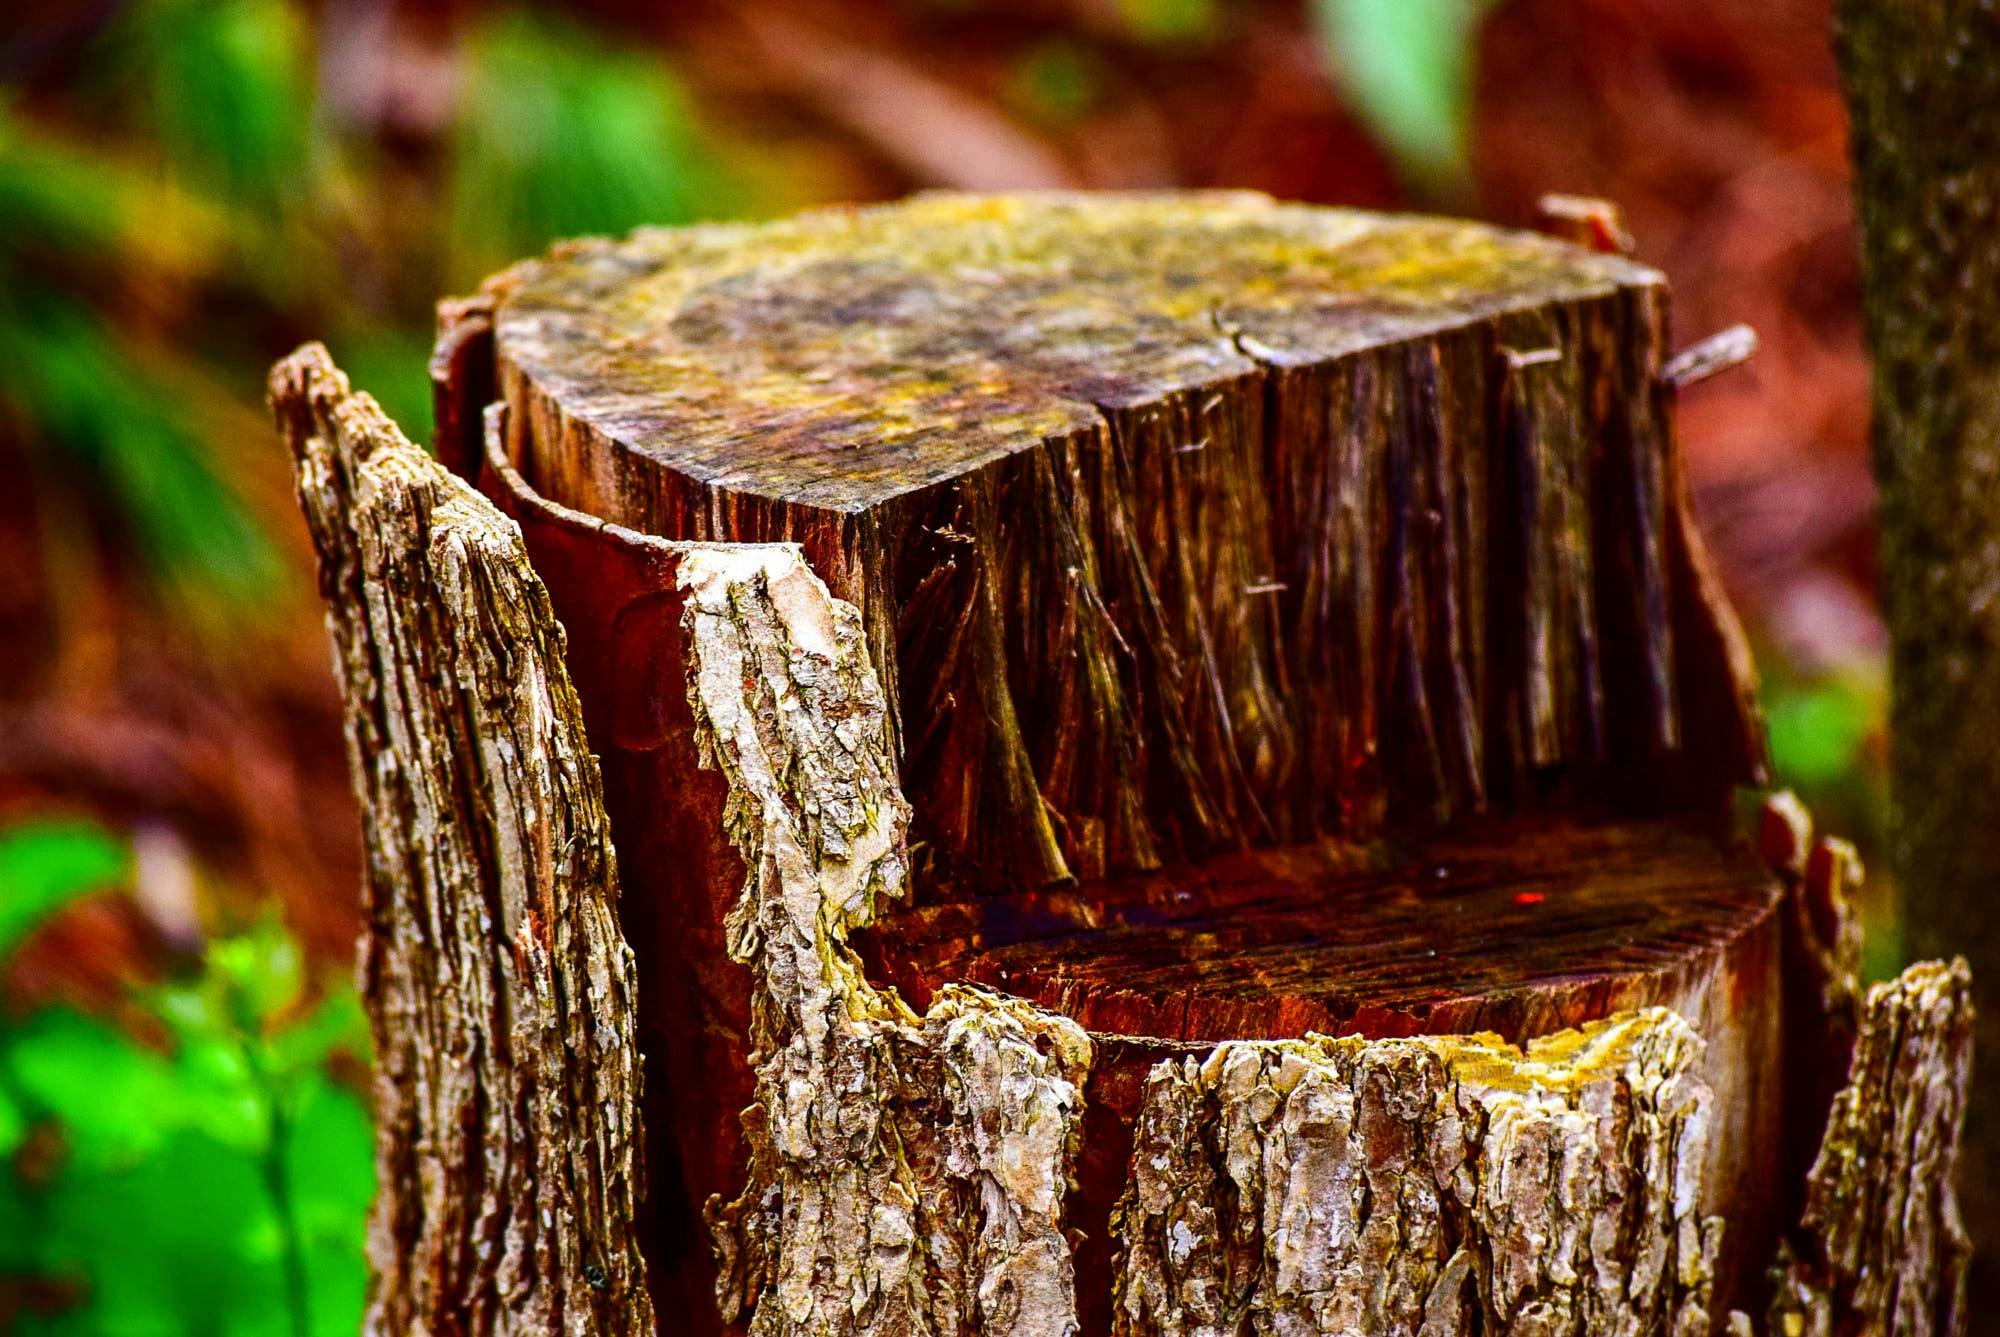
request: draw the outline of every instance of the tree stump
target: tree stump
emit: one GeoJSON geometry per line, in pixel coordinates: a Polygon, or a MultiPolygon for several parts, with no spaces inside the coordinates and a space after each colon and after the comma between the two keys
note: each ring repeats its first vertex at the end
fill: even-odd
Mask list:
{"type": "MultiPolygon", "coordinates": [[[[439,900],[508,906],[514,866],[566,869],[610,827],[620,883],[540,877],[547,916],[615,907],[616,931],[573,939],[542,974],[430,972],[451,1016],[532,1007],[545,1030],[473,1025],[432,1042],[565,1077],[515,1092],[521,1130],[546,1100],[580,1102],[558,1145],[516,1159],[597,1207],[544,1217],[556,1304],[521,1279],[477,1329],[645,1330],[643,1310],[577,1300],[638,1285],[673,1327],[758,1332],[1700,1332],[1765,1303],[1780,1232],[1804,1221],[1783,1313],[1885,1313],[1813,1239],[1875,1239],[1933,1299],[1959,1274],[1929,1244],[1954,1235],[1948,1176],[1920,1200],[1932,1230],[1857,1226],[1880,1196],[1807,1187],[1803,1158],[1834,1106],[1847,1144],[1896,1145],[1934,1181],[1957,1134],[1957,1107],[1872,1076],[1833,1099],[1856,1026],[1842,862],[1781,804],[1752,841],[1732,829],[1735,787],[1762,778],[1762,736],[1743,641],[1706,571],[1672,440],[1663,279],[1628,259],[1478,225],[1213,196],[921,198],[900,205],[568,244],[440,310],[436,455],[517,525],[523,552],[513,629],[538,689],[454,668],[462,626],[493,622],[480,598],[425,587],[421,562],[354,564],[336,506],[313,504],[337,640],[393,611],[440,634],[341,660],[352,715],[384,714],[378,679],[455,680],[477,709],[412,702],[408,728],[353,731],[357,779],[386,847],[485,842],[494,872],[436,890],[410,859],[376,860],[374,942],[489,933],[520,957],[518,911],[500,928],[433,912],[439,900]],[[486,796],[403,842],[404,803],[379,777],[416,770],[486,796]],[[580,779],[576,813],[515,806],[583,748],[602,766],[603,818],[580,779]],[[644,1101],[579,1075],[625,1025],[645,1063],[644,1101]],[[596,1191],[643,1122],[650,1196],[632,1215],[596,1191]]],[[[508,1206],[503,1179],[448,1207],[400,1182],[425,1130],[491,1122],[485,1096],[387,1130],[377,1254],[455,1238],[474,1261],[508,1206]]],[[[1957,993],[1922,982],[1938,1041],[1912,1058],[1935,1090],[1963,1068],[1957,993]]],[[[302,469],[341,422],[301,410],[297,369],[273,382],[302,469]]],[[[431,1006],[367,978],[380,1044],[409,1042],[431,1006]]],[[[417,516],[409,553],[436,549],[417,516]]]]}

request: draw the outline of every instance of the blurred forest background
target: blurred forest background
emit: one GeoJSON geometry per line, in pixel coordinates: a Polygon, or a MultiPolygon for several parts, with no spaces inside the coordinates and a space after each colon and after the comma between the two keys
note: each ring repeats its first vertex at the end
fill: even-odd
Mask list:
{"type": "MultiPolygon", "coordinates": [[[[1884,806],[1884,634],[1877,614],[1854,226],[1826,0],[623,0],[521,7],[432,0],[10,0],[0,36],[0,1330],[34,1333],[353,1333],[362,1301],[361,1228],[371,1187],[365,1040],[350,978],[360,869],[328,653],[285,460],[260,404],[265,366],[314,336],[417,438],[427,438],[431,303],[559,236],[892,197],[916,188],[1240,186],[1311,201],[1448,210],[1525,225],[1546,190],[1619,202],[1643,257],[1672,277],[1681,343],[1746,320],[1763,338],[1755,361],[1684,396],[1680,424],[1708,534],[1757,647],[1779,769],[1827,826],[1879,852],[1884,806]]],[[[1898,958],[1892,895],[1877,861],[1867,906],[1874,973],[1898,958]]]]}

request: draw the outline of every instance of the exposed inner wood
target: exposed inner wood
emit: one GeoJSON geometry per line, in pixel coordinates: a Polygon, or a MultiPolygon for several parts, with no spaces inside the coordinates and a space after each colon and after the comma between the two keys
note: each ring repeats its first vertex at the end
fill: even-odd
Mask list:
{"type": "MultiPolygon", "coordinates": [[[[1739,1247],[1722,1254],[1716,1269],[1717,1292],[1729,1303],[1757,1303],[1760,1264],[1782,1219],[1782,1089],[1774,1057],[1786,1049],[1778,987],[1781,885],[1758,853],[1677,818],[1605,824],[1513,819],[1416,840],[1361,847],[1328,844],[1226,855],[1191,868],[903,911],[856,935],[870,972],[919,1002],[953,981],[978,983],[1027,998],[1090,1027],[1099,1053],[1090,1081],[1075,1219],[1084,1235],[1078,1259],[1088,1274],[1109,1266],[1110,1217],[1098,1215],[1125,1184],[1153,1064],[1184,1055],[1200,1058],[1217,1042],[1323,1035],[1379,1037],[1484,1033],[1519,1045],[1626,1010],[1664,1006],[1693,1021],[1708,1045],[1691,1063],[1718,1094],[1695,1155],[1711,1210],[1727,1216],[1739,1247]]],[[[1083,1295],[1089,1331],[1111,1321],[1083,1295]]]]}
{"type": "Polygon", "coordinates": [[[985,984],[1035,1000],[1096,1030],[1188,1041],[1291,1037],[1311,1032],[1376,1036],[1487,1031],[1527,1038],[1617,1010],[1662,1001],[1685,987],[1687,971],[1764,929],[1778,901],[1778,884],[1757,854],[1671,820],[1588,826],[1552,819],[1488,825],[1403,845],[1293,847],[1223,856],[1197,866],[1086,885],[916,909],[888,918],[862,937],[861,951],[877,973],[919,1001],[953,980],[985,984]]]}
{"type": "MultiPolygon", "coordinates": [[[[1604,827],[1543,820],[1521,829],[1523,854],[1505,856],[1504,824],[1408,844],[1401,864],[1382,846],[1336,858],[1334,846],[1229,855],[1185,876],[1189,886],[1223,885],[1208,911],[1233,921],[1252,919],[1251,902],[1275,895],[1296,915],[1328,900],[1335,933],[1357,941],[1377,931],[1387,943],[1421,922],[1424,896],[1470,906],[1459,932],[1444,966],[1459,975],[1426,1001],[1421,980],[1388,1009],[1364,1003],[1349,1020],[1380,1035],[1491,1028],[1517,1043],[1631,1007],[1673,1006],[1708,1042],[1696,1068],[1715,1088],[1703,1173],[1705,1209],[1724,1213],[1745,1242],[1769,1237],[1780,1131],[1770,1055],[1781,1050],[1777,993],[1768,987],[1777,959],[1776,881],[1745,855],[1677,818],[1604,827]],[[1552,970],[1528,931],[1577,921],[1581,909],[1604,953],[1593,963],[1579,934],[1572,972],[1552,970]],[[1417,850],[1448,851],[1461,879],[1438,889],[1434,861],[1417,850]],[[1510,985],[1475,949],[1519,962],[1523,978],[1510,985]],[[1317,869],[1318,881],[1274,882],[1303,862],[1317,869]],[[1663,859],[1658,880],[1639,866],[1649,846],[1663,859]],[[1506,882],[1539,857],[1549,876],[1506,882]],[[1394,889],[1404,868],[1415,868],[1417,893],[1394,889]],[[1555,873],[1562,848],[1584,867],[1555,873]],[[1364,924],[1376,905],[1386,914],[1379,930],[1364,924]]],[[[520,520],[537,567],[568,612],[573,662],[611,792],[635,933],[648,997],[670,1000],[642,1032],[653,1073],[665,1089],[654,1120],[675,1134],[655,1155],[656,1211],[665,1222],[684,1212],[666,1173],[693,1199],[737,1190],[743,1146],[734,1113],[749,1102],[753,975],[724,961],[723,917],[749,870],[717,840],[726,798],[696,763],[686,701],[666,675],[649,679],[624,670],[631,663],[677,664],[694,653],[678,566],[689,545],[659,541],[558,508],[535,495],[496,455],[485,482],[520,520]]],[[[1076,1179],[1065,1217],[1077,1234],[1077,1309],[1087,1334],[1110,1328],[1111,1208],[1130,1178],[1134,1127],[1153,1065],[1206,1052],[1228,1026],[1218,1023],[1196,1041],[1094,1031],[1076,1179]]],[[[1159,874],[1062,892],[1042,892],[904,912],[877,926],[853,919],[866,948],[870,997],[903,982],[919,1006],[962,991],[923,974],[927,957],[950,946],[947,937],[896,942],[903,929],[1030,906],[1061,911],[1121,889],[1129,933],[1149,887],[1172,887],[1177,877],[1159,874]]],[[[1178,1015],[1234,1009],[1241,1036],[1303,1034],[1307,1018],[1286,1020],[1246,988],[1237,998],[1201,996],[1178,1015]]],[[[1748,1246],[1725,1251],[1717,1266],[1717,1294],[1734,1302],[1762,1254],[1748,1246]]],[[[1031,979],[988,980],[1003,991],[1036,999],[1031,979]]],[[[1227,973],[1226,953],[1218,948],[1207,968],[1227,973]]],[[[1147,928],[1177,928],[1166,912],[1147,928]]],[[[688,1266],[684,1233],[675,1256],[688,1266]]]]}
{"type": "Polygon", "coordinates": [[[571,245],[492,284],[494,383],[510,408],[508,458],[550,500],[669,539],[796,539],[833,590],[860,607],[915,814],[919,900],[1175,866],[1235,850],[1427,827],[1484,811],[1589,803],[1640,812],[1714,803],[1762,760],[1721,610],[1701,589],[1698,548],[1682,521],[1661,368],[1667,317],[1659,275],[1623,259],[1478,225],[1293,206],[1236,196],[927,198],[899,206],[571,245]]]}

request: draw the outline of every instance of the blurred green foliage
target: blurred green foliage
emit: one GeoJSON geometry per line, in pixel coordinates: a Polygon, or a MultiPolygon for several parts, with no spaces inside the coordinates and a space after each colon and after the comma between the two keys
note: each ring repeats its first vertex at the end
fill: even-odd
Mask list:
{"type": "Polygon", "coordinates": [[[1790,783],[1821,790],[1841,784],[1847,777],[1859,774],[1865,769],[1864,749],[1880,724],[1883,705],[1877,683],[1862,676],[1838,675],[1807,683],[1784,683],[1771,693],[1767,711],[1770,742],[1776,766],[1790,783]]]}
{"type": "Polygon", "coordinates": [[[1888,685],[1883,665],[1872,658],[1807,674],[1792,669],[1786,656],[1769,646],[1758,657],[1766,672],[1761,692],[1776,783],[1795,791],[1812,814],[1818,831],[1849,839],[1874,859],[1862,888],[1859,909],[1864,929],[1863,977],[1872,981],[1894,975],[1902,966],[1900,913],[1883,855],[1888,847],[1890,813],[1886,765],[1888,685]]]}
{"type": "Polygon", "coordinates": [[[1089,112],[1098,101],[1102,79],[1091,52],[1083,44],[1064,38],[1050,38],[1032,45],[1013,63],[1006,90],[1009,103],[1028,121],[1044,126],[1058,128],[1070,125],[1089,112]]]}
{"type": "MultiPolygon", "coordinates": [[[[128,851],[89,822],[41,821],[0,832],[0,899],[0,961],[4,961],[46,918],[86,892],[123,882],[129,875],[128,851]]],[[[0,1136],[0,1147],[6,1147],[4,1136],[0,1136]]]]}
{"type": "Polygon", "coordinates": [[[124,520],[124,536],[143,571],[187,600],[214,598],[249,608],[271,593],[281,568],[268,536],[212,466],[196,423],[176,406],[172,384],[138,362],[88,306],[48,289],[22,282],[0,306],[0,362],[8,367],[7,394],[32,419],[37,436],[88,478],[93,495],[114,503],[124,520]]]}
{"type": "MultiPolygon", "coordinates": [[[[312,991],[299,947],[272,918],[211,942],[197,971],[138,993],[134,1000],[150,1034],[143,1041],[113,1023],[60,1004],[0,1019],[0,1185],[0,1323],[19,1334],[345,1334],[358,1327],[366,1279],[361,1244],[373,1183],[370,1123],[360,1098],[331,1074],[337,1056],[364,1057],[366,1034],[356,995],[345,982],[312,991]]],[[[0,963],[45,920],[83,897],[116,893],[130,881],[131,861],[123,842],[87,823],[33,823],[0,832],[0,963]]]]}
{"type": "Polygon", "coordinates": [[[344,125],[319,95],[314,40],[304,11],[285,0],[134,0],[93,37],[84,72],[56,115],[0,103],[0,355],[0,423],[24,444],[38,500],[95,520],[108,549],[173,610],[233,629],[272,601],[285,575],[269,530],[284,519],[258,512],[213,436],[219,409],[259,423],[263,368],[301,336],[318,335],[418,440],[426,437],[431,301],[561,237],[743,212],[757,202],[697,124],[690,98],[663,62],[553,17],[502,10],[478,20],[466,43],[456,118],[440,142],[441,159],[416,171],[374,141],[371,129],[344,125]]]}
{"type": "Polygon", "coordinates": [[[1472,77],[1479,24],[1495,0],[1314,0],[1313,12],[1330,57],[1330,67],[1353,108],[1390,153],[1410,187],[1433,197],[1461,192],[1469,178],[1468,139],[1472,77]]]}
{"type": "Polygon", "coordinates": [[[1214,31],[1219,17],[1217,0],[1117,0],[1117,10],[1127,30],[1135,37],[1143,41],[1158,43],[1178,42],[1202,37],[1214,31]]]}
{"type": "Polygon", "coordinates": [[[712,213],[732,196],[728,180],[695,131],[690,99],[655,56],[608,49],[600,39],[559,21],[514,13],[486,24],[472,42],[464,107],[453,139],[450,221],[454,266],[467,282],[541,249],[556,237],[622,232],[642,223],[681,224],[712,213]]]}

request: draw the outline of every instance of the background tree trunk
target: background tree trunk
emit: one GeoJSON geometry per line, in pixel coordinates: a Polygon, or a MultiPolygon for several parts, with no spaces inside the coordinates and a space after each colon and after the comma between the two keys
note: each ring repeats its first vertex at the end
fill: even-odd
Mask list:
{"type": "Polygon", "coordinates": [[[1901,895],[1908,953],[1921,957],[1962,950],[1973,964],[1983,1071],[1970,1097],[1963,1189],[1980,1255],[1974,1266],[1975,1308],[2000,1306],[2000,4],[1993,0],[1840,0],[1837,47],[1850,109],[1863,247],[1866,325],[1874,362],[1875,462],[1880,485],[1884,599],[1892,640],[1892,860],[1901,895]]]}

